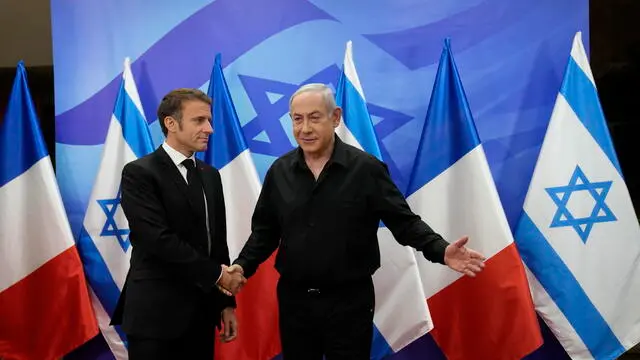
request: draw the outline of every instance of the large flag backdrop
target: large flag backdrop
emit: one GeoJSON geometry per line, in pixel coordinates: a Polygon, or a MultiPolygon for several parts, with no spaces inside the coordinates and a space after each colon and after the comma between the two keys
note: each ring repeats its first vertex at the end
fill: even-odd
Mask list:
{"type": "MultiPolygon", "coordinates": [[[[266,2],[254,0],[195,0],[180,4],[169,2],[86,1],[81,3],[52,0],[52,15],[56,104],[57,176],[74,235],[79,234],[98,166],[122,70],[122,58],[129,56],[146,118],[150,123],[156,146],[162,138],[155,112],[161,96],[173,88],[186,86],[205,88],[216,52],[224,54],[222,66],[251,153],[261,179],[274,158],[295,146],[287,113],[289,96],[301,83],[322,82],[337,85],[347,39],[352,40],[358,61],[358,72],[383,155],[400,190],[406,191],[428,105],[443,38],[449,36],[456,45],[454,52],[480,137],[511,229],[517,222],[558,89],[573,35],[580,29],[588,40],[588,0],[517,2],[505,0],[435,2],[414,0],[352,2],[282,0],[266,2]]],[[[394,356],[399,357],[418,348],[421,353],[434,348],[429,335],[394,356]]]]}

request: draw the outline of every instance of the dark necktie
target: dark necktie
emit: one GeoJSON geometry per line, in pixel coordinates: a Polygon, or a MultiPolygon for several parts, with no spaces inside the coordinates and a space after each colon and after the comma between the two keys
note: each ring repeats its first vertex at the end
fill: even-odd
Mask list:
{"type": "Polygon", "coordinates": [[[203,188],[200,176],[195,166],[195,163],[193,159],[186,159],[181,163],[186,167],[187,171],[188,192],[189,200],[194,208],[201,223],[205,226],[204,231],[206,231],[206,221],[205,202],[203,192],[203,188]]]}

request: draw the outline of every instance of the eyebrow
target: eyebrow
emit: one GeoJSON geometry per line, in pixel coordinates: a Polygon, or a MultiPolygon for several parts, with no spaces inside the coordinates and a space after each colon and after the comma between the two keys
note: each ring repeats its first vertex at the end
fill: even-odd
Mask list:
{"type": "MultiPolygon", "coordinates": [[[[308,116],[316,115],[320,113],[320,111],[316,110],[308,114],[308,116]]],[[[297,113],[293,113],[293,117],[297,116],[301,116],[304,114],[297,113]]]]}

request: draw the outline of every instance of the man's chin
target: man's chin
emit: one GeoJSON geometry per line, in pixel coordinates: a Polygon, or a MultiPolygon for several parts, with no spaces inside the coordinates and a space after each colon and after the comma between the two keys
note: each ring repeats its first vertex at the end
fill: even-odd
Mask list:
{"type": "Polygon", "coordinates": [[[313,154],[318,152],[320,147],[315,144],[301,144],[300,146],[302,150],[304,153],[313,154]]]}

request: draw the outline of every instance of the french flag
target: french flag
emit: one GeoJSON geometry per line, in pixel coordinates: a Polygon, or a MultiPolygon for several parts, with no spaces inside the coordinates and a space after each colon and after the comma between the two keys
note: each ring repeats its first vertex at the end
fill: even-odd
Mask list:
{"type": "MultiPolygon", "coordinates": [[[[381,359],[386,356],[397,352],[432,329],[433,325],[425,299],[415,255],[410,248],[400,245],[386,227],[382,227],[377,231],[381,257],[381,265],[373,277],[375,292],[376,307],[374,315],[374,335],[370,359],[381,359]]],[[[343,68],[336,90],[336,103],[343,109],[343,118],[335,132],[346,143],[361,149],[382,160],[379,144],[368,110],[363,90],[353,61],[352,42],[348,41],[346,47],[343,68]]]]}
{"type": "MultiPolygon", "coordinates": [[[[219,169],[222,181],[226,207],[227,229],[227,239],[231,262],[237,258],[251,232],[251,219],[261,188],[261,184],[246,141],[222,70],[221,55],[216,54],[208,89],[208,94],[213,100],[212,109],[214,133],[209,140],[209,145],[206,152],[197,154],[200,159],[219,169]]],[[[275,253],[266,262],[262,264],[236,298],[237,304],[236,316],[240,325],[239,334],[235,341],[228,343],[217,343],[215,358],[221,360],[264,360],[271,359],[281,352],[278,325],[278,309],[275,289],[279,276],[274,266],[275,253]]]]}
{"type": "Polygon", "coordinates": [[[0,128],[0,359],[58,359],[96,335],[98,331],[81,263],[63,205],[50,158],[40,130],[34,106],[29,92],[24,64],[20,62],[17,67],[17,72],[6,114],[0,128]]]}
{"type": "Polygon", "coordinates": [[[453,57],[448,38],[444,45],[409,187],[408,202],[412,209],[446,239],[452,241],[466,235],[471,239],[468,245],[487,257],[485,270],[475,278],[465,277],[444,266],[431,263],[417,254],[423,286],[434,323],[431,334],[447,359],[520,359],[535,350],[543,343],[524,268],[509,227],[471,113],[453,57]]]}

